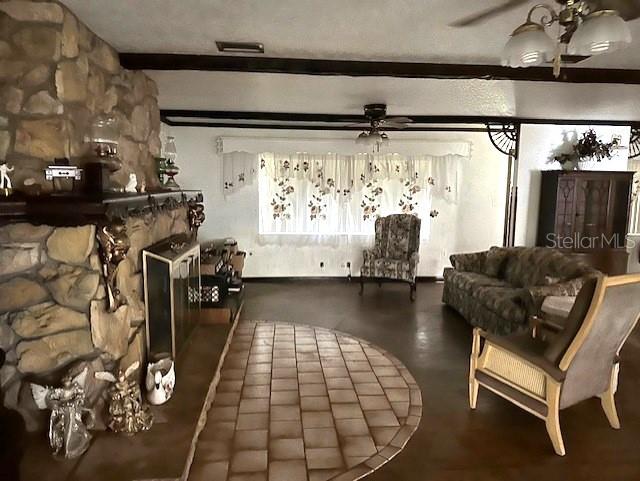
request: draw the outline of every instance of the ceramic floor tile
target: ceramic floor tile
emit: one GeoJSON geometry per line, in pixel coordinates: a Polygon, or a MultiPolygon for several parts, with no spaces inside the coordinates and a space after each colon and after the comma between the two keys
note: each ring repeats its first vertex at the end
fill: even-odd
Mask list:
{"type": "Polygon", "coordinates": [[[237,392],[241,391],[243,384],[243,380],[221,380],[217,387],[216,392],[237,392]]]}
{"type": "Polygon", "coordinates": [[[246,373],[249,374],[270,373],[272,369],[272,367],[270,363],[260,363],[258,364],[250,364],[247,366],[246,373]]]}
{"type": "Polygon", "coordinates": [[[321,384],[303,384],[299,386],[299,392],[301,397],[312,396],[327,396],[327,389],[325,385],[321,384]]]}
{"type": "Polygon", "coordinates": [[[309,448],[338,447],[339,445],[336,429],[332,427],[330,428],[320,428],[304,429],[304,442],[306,447],[309,448]]]}
{"type": "Polygon", "coordinates": [[[296,368],[274,368],[272,371],[272,379],[283,379],[292,378],[297,379],[298,371],[296,368]]]}
{"type": "Polygon", "coordinates": [[[235,451],[248,450],[266,450],[268,447],[268,430],[247,430],[245,431],[237,431],[233,440],[233,448],[235,451]]]}
{"type": "Polygon", "coordinates": [[[269,398],[271,390],[270,389],[270,385],[257,385],[255,386],[245,386],[242,392],[242,398],[269,398]]]}
{"type": "Polygon", "coordinates": [[[313,384],[324,383],[324,375],[320,372],[311,372],[307,373],[298,373],[298,380],[300,384],[313,384]]]}
{"type": "Polygon", "coordinates": [[[363,418],[363,413],[359,403],[355,403],[348,403],[332,404],[332,408],[333,416],[336,420],[340,419],[363,418]]]}
{"type": "Polygon", "coordinates": [[[248,450],[246,451],[239,451],[233,454],[230,467],[232,473],[259,472],[266,471],[268,465],[267,450],[248,450]]]}
{"type": "Polygon", "coordinates": [[[405,392],[407,386],[405,380],[400,377],[385,377],[387,376],[381,377],[379,375],[378,380],[382,387],[386,389],[389,388],[402,388],[405,392]]]}
{"type": "Polygon", "coordinates": [[[214,400],[214,406],[237,406],[240,401],[240,391],[234,392],[220,392],[216,393],[214,400]]]}
{"type": "Polygon", "coordinates": [[[269,399],[265,398],[249,398],[241,400],[239,407],[239,413],[263,413],[269,411],[269,399]]]}
{"type": "Polygon", "coordinates": [[[273,360],[272,365],[273,363],[273,368],[295,368],[296,366],[296,359],[294,358],[277,358],[273,360]]]}
{"type": "Polygon", "coordinates": [[[354,418],[352,419],[339,419],[335,421],[336,425],[336,430],[340,436],[360,436],[369,435],[370,429],[366,422],[364,418],[354,418]]]}
{"type": "Polygon", "coordinates": [[[346,389],[333,390],[329,389],[328,393],[331,403],[358,403],[358,398],[355,391],[346,389]]]}
{"type": "Polygon", "coordinates": [[[228,481],[267,481],[268,477],[268,472],[253,472],[251,473],[232,473],[228,479],[228,481]]]}
{"type": "Polygon", "coordinates": [[[263,385],[269,385],[271,381],[271,374],[247,374],[244,379],[244,386],[263,385]]]}
{"type": "Polygon", "coordinates": [[[274,460],[280,460],[305,459],[305,455],[303,439],[299,438],[291,439],[280,438],[282,439],[272,439],[269,444],[269,459],[274,460]]]}
{"type": "Polygon", "coordinates": [[[334,426],[334,419],[330,410],[325,412],[302,412],[302,419],[303,425],[305,429],[309,428],[330,427],[334,426]]]}
{"type": "Polygon", "coordinates": [[[302,424],[300,420],[288,421],[274,421],[273,417],[271,422],[270,427],[269,435],[271,439],[280,438],[297,438],[302,436],[302,424]]]}
{"type": "Polygon", "coordinates": [[[364,395],[359,397],[360,404],[363,410],[387,410],[392,408],[385,395],[377,395],[370,396],[364,395]]]}
{"type": "Polygon", "coordinates": [[[322,369],[321,365],[319,361],[303,361],[297,363],[297,368],[299,373],[306,372],[320,372],[322,369]]]}
{"type": "MultiPolygon", "coordinates": [[[[343,378],[326,378],[326,384],[328,389],[353,389],[354,385],[349,377],[345,377],[343,378]]],[[[381,394],[383,389],[380,388],[381,394]]]]}
{"type": "Polygon", "coordinates": [[[365,411],[365,415],[367,423],[370,427],[387,427],[400,426],[397,418],[392,410],[383,410],[381,411],[365,411]]]}
{"type": "Polygon", "coordinates": [[[364,436],[349,436],[341,438],[341,448],[345,457],[352,457],[361,456],[370,457],[376,454],[377,452],[374,441],[369,435],[364,436]]]}
{"type": "Polygon", "coordinates": [[[273,379],[271,383],[271,388],[272,392],[280,391],[295,390],[297,391],[298,387],[298,381],[294,378],[290,379],[284,378],[286,379],[273,379]]]}
{"type": "Polygon", "coordinates": [[[307,481],[307,472],[306,465],[304,460],[290,460],[288,461],[274,461],[269,464],[269,480],[280,481],[307,481]]]}
{"type": "Polygon", "coordinates": [[[377,382],[359,383],[354,382],[354,387],[358,395],[385,395],[384,391],[382,388],[377,382]]]}
{"type": "Polygon", "coordinates": [[[377,378],[372,371],[357,371],[359,372],[350,371],[351,380],[355,383],[374,383],[379,384],[377,378]]]}
{"type": "Polygon", "coordinates": [[[389,353],[344,334],[298,325],[241,322],[236,330],[206,422],[198,440],[191,472],[196,474],[195,481],[352,481],[381,466],[400,451],[414,431],[422,414],[421,393],[409,371],[389,353]]]}
{"type": "Polygon", "coordinates": [[[326,469],[339,468],[344,465],[342,453],[339,448],[306,448],[306,455],[307,465],[309,469],[326,469]]]}
{"type": "Polygon", "coordinates": [[[300,406],[302,411],[328,411],[330,408],[329,397],[325,396],[307,396],[300,398],[300,406]]]}
{"type": "Polygon", "coordinates": [[[273,391],[271,394],[271,405],[275,406],[280,405],[298,405],[300,401],[299,400],[299,393],[297,389],[296,390],[280,391],[273,391]]]}
{"type": "Polygon", "coordinates": [[[238,417],[236,427],[237,430],[245,430],[266,429],[268,425],[269,421],[269,417],[268,413],[252,413],[250,414],[239,414],[238,417]]]}
{"type": "Polygon", "coordinates": [[[300,411],[297,406],[285,405],[276,405],[271,407],[270,413],[272,421],[299,421],[301,417],[300,411]]]}

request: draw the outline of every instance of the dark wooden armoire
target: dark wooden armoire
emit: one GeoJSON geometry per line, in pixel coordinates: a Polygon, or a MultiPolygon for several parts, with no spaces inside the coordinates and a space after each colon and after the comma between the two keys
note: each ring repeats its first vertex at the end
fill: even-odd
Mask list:
{"type": "Polygon", "coordinates": [[[628,230],[633,172],[613,171],[542,171],[542,179],[539,221],[538,226],[537,245],[560,248],[586,261],[598,269],[610,275],[616,275],[626,273],[628,258],[625,241],[628,230]]]}

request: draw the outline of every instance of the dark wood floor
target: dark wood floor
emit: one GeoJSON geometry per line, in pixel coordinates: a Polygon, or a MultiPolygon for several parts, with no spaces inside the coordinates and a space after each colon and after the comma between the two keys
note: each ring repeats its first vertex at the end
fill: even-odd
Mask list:
{"type": "Polygon", "coordinates": [[[467,391],[468,359],[471,342],[471,329],[463,319],[440,302],[442,284],[419,284],[417,302],[409,303],[408,287],[401,285],[366,285],[364,297],[358,297],[358,285],[338,282],[308,281],[292,283],[249,283],[246,288],[246,302],[242,317],[246,319],[296,322],[336,329],[375,343],[397,356],[411,371],[421,388],[423,397],[423,414],[420,426],[407,446],[396,458],[366,479],[372,481],[478,481],[482,480],[553,481],[557,480],[640,481],[640,333],[633,334],[622,353],[622,367],[617,403],[623,428],[619,432],[610,428],[597,400],[587,401],[561,412],[561,421],[568,456],[561,458],[554,454],[542,421],[485,390],[480,391],[477,411],[469,410],[467,391]]]}

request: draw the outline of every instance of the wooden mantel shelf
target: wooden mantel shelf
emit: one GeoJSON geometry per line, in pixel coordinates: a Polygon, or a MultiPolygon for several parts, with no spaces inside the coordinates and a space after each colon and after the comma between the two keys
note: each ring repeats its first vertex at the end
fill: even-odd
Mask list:
{"type": "Polygon", "coordinates": [[[175,206],[192,202],[201,203],[203,198],[200,190],[180,190],[178,191],[162,191],[150,193],[107,193],[96,195],[90,195],[79,193],[59,193],[36,196],[27,196],[19,193],[15,193],[8,197],[0,197],[0,225],[17,222],[28,222],[34,224],[45,224],[59,226],[73,226],[105,222],[117,218],[125,218],[131,215],[141,215],[148,211],[152,212],[160,208],[175,206]]]}

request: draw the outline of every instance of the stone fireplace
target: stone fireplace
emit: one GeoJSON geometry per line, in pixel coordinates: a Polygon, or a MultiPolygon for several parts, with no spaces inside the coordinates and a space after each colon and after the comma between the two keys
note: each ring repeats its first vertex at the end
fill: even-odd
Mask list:
{"type": "Polygon", "coordinates": [[[45,427],[47,412],[36,410],[29,382],[54,385],[71,369],[89,367],[88,404],[99,412],[105,387],[92,376],[95,371],[115,371],[145,357],[144,312],[141,257],[142,249],[174,234],[193,234],[202,219],[199,192],[161,192],[154,157],[160,155],[160,116],[155,83],[142,72],[122,69],[116,51],[79,21],[66,7],[55,1],[4,0],[0,2],[0,162],[15,168],[11,175],[16,195],[0,199],[0,347],[7,355],[0,373],[0,390],[5,406],[20,411],[30,431],[45,427]],[[87,134],[93,119],[104,113],[118,119],[120,169],[112,174],[112,183],[123,188],[132,173],[146,186],[146,193],[108,195],[52,192],[53,184],[45,178],[44,169],[58,158],[65,158],[82,168],[88,156],[87,134]]]}
{"type": "MultiPolygon", "coordinates": [[[[175,234],[195,234],[200,219],[195,213],[201,199],[198,192],[179,192],[121,198],[124,203],[114,212],[105,206],[105,214],[92,223],[68,226],[16,222],[0,227],[0,347],[6,354],[6,361],[0,372],[0,382],[5,406],[21,413],[30,431],[45,427],[46,415],[35,407],[29,382],[55,385],[70,368],[89,366],[90,376],[96,371],[124,369],[137,360],[144,366],[146,346],[144,329],[145,317],[141,259],[143,249],[175,234]],[[108,253],[113,247],[100,232],[113,232],[114,227],[125,227],[118,232],[128,250],[124,259],[108,265],[108,253]],[[109,291],[115,292],[114,301],[109,300],[109,291]]],[[[88,389],[89,405],[99,411],[105,386],[93,378],[88,389]]],[[[58,224],[74,223],[74,217],[60,213],[49,216],[58,224]]],[[[13,216],[25,218],[18,210],[13,216]]]]}

